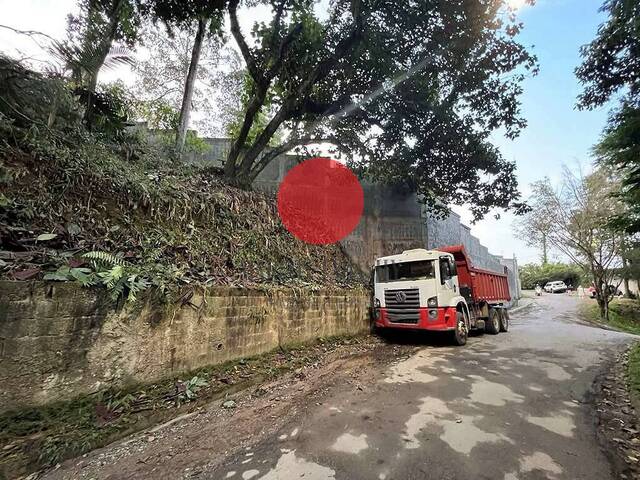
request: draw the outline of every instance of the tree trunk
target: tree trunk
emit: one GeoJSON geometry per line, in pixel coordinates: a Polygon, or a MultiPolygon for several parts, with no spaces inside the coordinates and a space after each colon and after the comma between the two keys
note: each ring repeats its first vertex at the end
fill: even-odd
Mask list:
{"type": "Polygon", "coordinates": [[[208,20],[201,17],[198,21],[198,28],[194,42],[188,74],[186,79],[181,109],[179,119],[179,124],[176,139],[176,148],[179,152],[183,151],[185,145],[190,118],[191,111],[199,61],[201,54],[203,42],[206,31],[208,20]]]}
{"type": "Polygon", "coordinates": [[[623,268],[622,272],[623,278],[624,294],[625,298],[631,298],[631,295],[629,281],[629,263],[627,259],[623,253],[622,258],[623,268]]]}
{"type": "Polygon", "coordinates": [[[548,250],[547,235],[543,233],[542,236],[542,247],[543,251],[542,256],[542,265],[544,266],[548,264],[548,250]]]}
{"type": "Polygon", "coordinates": [[[600,296],[597,299],[597,301],[599,309],[600,319],[603,320],[608,321],[607,308],[607,303],[605,299],[600,296]]]}
{"type": "MultiPolygon", "coordinates": [[[[88,72],[88,77],[84,83],[88,93],[88,103],[85,110],[84,119],[88,126],[90,127],[92,123],[93,113],[93,94],[97,91],[98,75],[108,56],[115,38],[120,19],[120,13],[123,0],[114,0],[109,15],[109,23],[99,46],[100,47],[95,49],[96,53],[92,67],[88,72]]],[[[94,47],[88,45],[84,48],[90,49],[94,47]]]]}

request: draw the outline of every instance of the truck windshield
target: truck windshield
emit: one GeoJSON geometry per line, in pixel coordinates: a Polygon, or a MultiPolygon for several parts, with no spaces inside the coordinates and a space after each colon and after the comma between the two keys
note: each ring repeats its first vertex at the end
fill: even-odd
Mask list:
{"type": "Polygon", "coordinates": [[[431,260],[418,261],[385,265],[376,267],[376,278],[378,282],[386,282],[408,280],[428,279],[435,278],[435,262],[431,260]]]}

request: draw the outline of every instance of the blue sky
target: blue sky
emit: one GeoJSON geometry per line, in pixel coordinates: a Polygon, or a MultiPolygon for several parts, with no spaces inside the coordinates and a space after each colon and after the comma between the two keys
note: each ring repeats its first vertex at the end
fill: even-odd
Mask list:
{"type": "MultiPolygon", "coordinates": [[[[538,56],[541,73],[525,82],[522,111],[529,125],[514,142],[496,134],[494,140],[506,158],[516,162],[521,190],[526,196],[529,192],[529,184],[548,175],[554,184],[559,181],[563,164],[572,169],[582,168],[587,171],[592,162],[590,151],[593,144],[597,141],[608,117],[608,107],[593,111],[580,111],[575,108],[576,98],[581,91],[581,87],[573,72],[581,62],[579,48],[594,39],[598,27],[607,17],[599,11],[602,0],[538,0],[535,6],[524,8],[517,13],[525,26],[519,40],[538,56]]],[[[497,220],[488,218],[472,226],[472,231],[493,253],[508,256],[517,255],[521,264],[538,260],[539,255],[536,250],[529,248],[512,234],[513,216],[508,214],[497,220]]],[[[463,208],[454,208],[467,222],[470,218],[463,208]]]]}
{"type": "MultiPolygon", "coordinates": [[[[494,139],[506,158],[517,163],[521,190],[527,195],[529,183],[548,175],[554,183],[559,180],[562,165],[587,169],[591,163],[590,149],[597,140],[606,121],[608,108],[590,112],[575,110],[575,103],[580,87],[573,71],[580,62],[579,47],[595,38],[597,28],[606,18],[598,11],[603,0],[537,0],[536,5],[523,8],[517,13],[526,26],[519,39],[539,57],[540,71],[538,76],[528,79],[524,84],[523,113],[529,124],[516,141],[510,141],[496,134],[494,139]]],[[[1,23],[17,28],[39,30],[60,39],[64,36],[66,15],[76,7],[76,0],[0,0],[1,23]]],[[[492,253],[508,256],[516,255],[522,263],[538,260],[538,253],[512,235],[513,215],[505,214],[497,221],[492,216],[472,226],[472,232],[479,237],[492,253]]],[[[25,39],[0,30],[0,50],[20,48],[27,54],[37,54],[33,44],[25,39]]],[[[465,208],[454,208],[468,224],[471,218],[465,208]]],[[[242,20],[251,24],[250,15],[242,20]]],[[[508,0],[516,3],[523,0],[508,0]]]]}
{"type": "Polygon", "coordinates": [[[582,91],[573,71],[580,63],[579,48],[593,39],[599,25],[605,18],[598,10],[603,0],[540,0],[536,6],[523,9],[520,15],[526,27],[520,40],[526,45],[534,45],[533,50],[539,58],[541,69],[540,74],[526,82],[523,98],[523,112],[528,121],[528,127],[517,141],[498,140],[505,157],[517,160],[522,181],[529,181],[540,177],[541,171],[555,172],[560,163],[588,162],[591,146],[599,136],[607,116],[607,108],[592,112],[576,110],[575,105],[577,95],[582,91]]]}

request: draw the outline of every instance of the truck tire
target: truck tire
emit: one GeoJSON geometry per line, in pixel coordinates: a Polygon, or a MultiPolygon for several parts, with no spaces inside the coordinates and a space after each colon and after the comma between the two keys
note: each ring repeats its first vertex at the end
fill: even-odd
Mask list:
{"type": "Polygon", "coordinates": [[[466,345],[468,336],[468,326],[464,316],[462,312],[457,312],[456,319],[456,327],[454,331],[454,341],[456,345],[461,346],[466,345]]]}
{"type": "Polygon", "coordinates": [[[485,331],[490,334],[494,335],[499,333],[500,329],[500,320],[499,315],[496,309],[490,307],[489,311],[489,315],[485,325],[485,331]]]}
{"type": "Polygon", "coordinates": [[[507,310],[505,309],[500,309],[500,331],[503,332],[508,332],[509,328],[509,314],[507,310]]]}

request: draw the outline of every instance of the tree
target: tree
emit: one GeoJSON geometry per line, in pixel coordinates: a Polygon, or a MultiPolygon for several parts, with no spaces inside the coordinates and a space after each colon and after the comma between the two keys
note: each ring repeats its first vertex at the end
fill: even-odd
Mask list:
{"type": "Polygon", "coordinates": [[[594,152],[597,162],[602,166],[614,169],[622,178],[620,191],[615,193],[627,206],[624,214],[613,218],[612,225],[631,234],[640,233],[640,105],[635,106],[627,100],[623,102],[621,107],[611,115],[600,142],[594,148],[594,152]]]}
{"type": "Polygon", "coordinates": [[[130,48],[134,46],[137,39],[138,30],[140,19],[134,0],[80,0],[80,15],[68,15],[68,41],[60,44],[59,49],[67,59],[77,84],[83,86],[90,92],[95,92],[97,84],[99,72],[110,54],[122,59],[127,56],[122,52],[111,52],[115,41],[130,48]]]}
{"type": "Polygon", "coordinates": [[[189,67],[184,84],[184,87],[176,137],[176,149],[181,152],[184,147],[189,124],[200,59],[206,35],[220,34],[224,9],[226,4],[226,0],[140,0],[143,11],[150,15],[153,19],[163,21],[171,33],[173,28],[187,29],[195,25],[196,32],[191,52],[189,67]]]}
{"type": "Polygon", "coordinates": [[[615,169],[622,178],[622,190],[617,194],[628,206],[627,216],[615,218],[615,226],[631,233],[640,232],[640,55],[640,3],[633,0],[607,0],[601,9],[609,15],[608,20],[599,28],[597,38],[581,49],[583,63],[576,71],[577,76],[584,86],[584,91],[578,99],[578,107],[590,109],[604,105],[617,94],[621,94],[620,106],[611,114],[602,138],[594,150],[598,162],[605,167],[615,169]]]}
{"type": "MultiPolygon", "coordinates": [[[[548,239],[550,231],[553,227],[553,223],[554,219],[544,216],[536,216],[530,215],[525,217],[521,217],[515,222],[516,235],[525,242],[528,246],[540,249],[542,266],[548,265],[548,260],[549,243],[548,239]]],[[[545,186],[550,184],[550,179],[546,176],[545,179],[532,183],[533,191],[540,191],[544,190],[545,186]]]]}
{"type": "Polygon", "coordinates": [[[537,285],[544,286],[546,283],[554,281],[563,281],[568,285],[572,285],[576,287],[582,283],[583,272],[575,265],[563,263],[550,263],[538,265],[539,264],[527,264],[518,269],[523,290],[524,289],[534,289],[537,285]]]}
{"type": "Polygon", "coordinates": [[[630,98],[637,98],[640,94],[640,29],[638,25],[640,17],[640,3],[634,0],[606,0],[600,10],[609,14],[609,19],[599,27],[597,37],[590,43],[582,47],[581,52],[583,59],[582,65],[576,69],[576,75],[585,88],[583,93],[579,97],[578,106],[582,108],[594,108],[603,105],[610,100],[613,95],[621,91],[628,90],[630,98]]]}
{"type": "Polygon", "coordinates": [[[438,196],[444,203],[472,203],[475,215],[484,215],[492,206],[521,208],[513,164],[505,161],[488,140],[489,133],[501,127],[512,139],[525,124],[517,101],[525,75],[537,72],[536,59],[514,40],[522,26],[508,15],[502,15],[504,0],[473,0],[462,2],[420,1],[339,0],[331,2],[327,14],[319,17],[312,1],[271,0],[272,15],[268,21],[259,22],[253,29],[254,42],[248,42],[238,22],[239,0],[229,0],[228,9],[231,32],[243,56],[250,78],[243,118],[226,161],[225,173],[230,182],[246,188],[275,156],[301,145],[330,141],[365,174],[381,179],[407,181],[433,203],[438,196]],[[269,120],[251,141],[248,136],[263,112],[269,113],[269,120]],[[269,149],[273,136],[286,130],[286,140],[269,149]]]}
{"type": "MultiPolygon", "coordinates": [[[[191,62],[191,55],[194,38],[193,30],[173,30],[172,35],[168,35],[164,27],[156,25],[146,25],[141,34],[141,40],[145,47],[147,57],[138,59],[132,70],[136,78],[133,90],[137,98],[141,100],[144,108],[143,117],[148,121],[151,128],[178,131],[179,115],[183,102],[184,87],[191,62]]],[[[228,77],[235,78],[240,67],[239,55],[233,49],[223,45],[219,36],[209,36],[203,40],[196,81],[193,88],[193,111],[200,112],[200,118],[192,122],[200,133],[207,135],[220,135],[224,133],[229,120],[221,108],[221,91],[237,97],[241,87],[235,89],[228,77]]]]}
{"type": "Polygon", "coordinates": [[[538,182],[533,185],[533,193],[530,199],[531,210],[523,217],[522,226],[529,229],[530,234],[541,234],[540,225],[544,225],[548,241],[591,276],[602,319],[608,319],[608,306],[617,288],[613,292],[608,288],[619,275],[619,270],[622,265],[621,256],[626,236],[610,226],[610,218],[621,213],[624,208],[620,201],[611,196],[619,187],[619,181],[606,169],[599,169],[587,176],[578,176],[565,169],[561,190],[555,192],[548,182],[538,182]]]}

